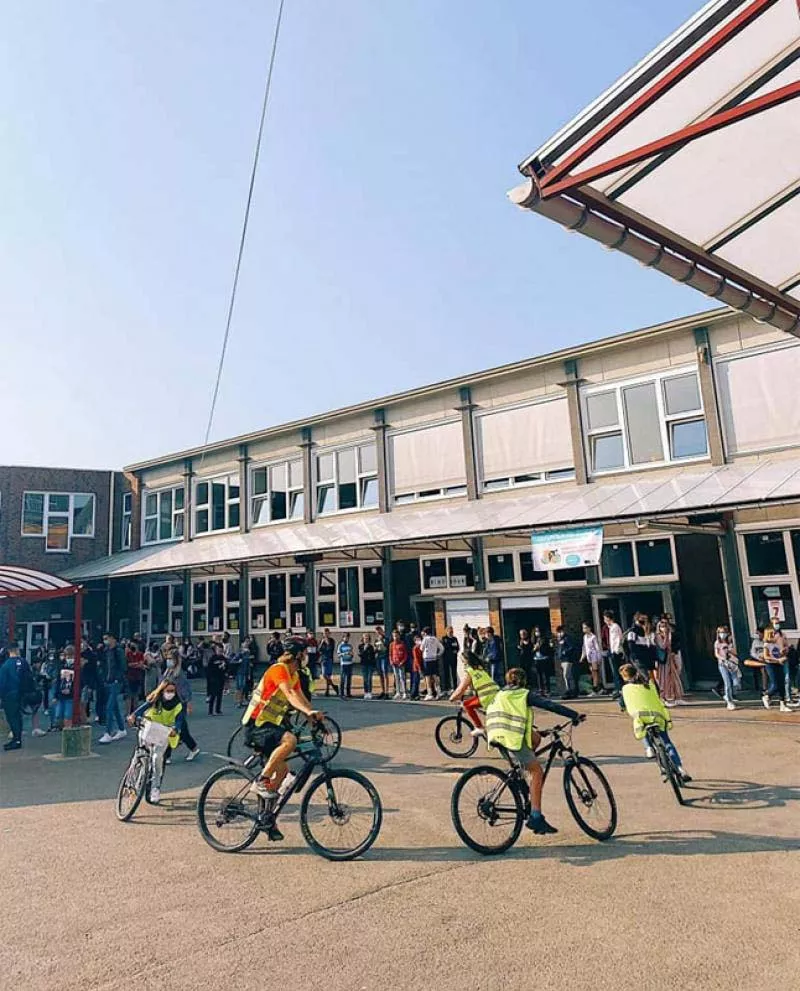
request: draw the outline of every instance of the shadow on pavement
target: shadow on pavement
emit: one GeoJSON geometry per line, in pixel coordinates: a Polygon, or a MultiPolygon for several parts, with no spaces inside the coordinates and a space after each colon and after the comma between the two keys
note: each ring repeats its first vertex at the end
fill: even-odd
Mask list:
{"type": "Polygon", "coordinates": [[[707,810],[723,809],[728,810],[734,809],[749,810],[784,807],[791,802],[800,800],[800,787],[761,784],[744,781],[705,781],[695,781],[689,786],[684,788],[685,805],[694,809],[707,810]],[[701,790],[705,793],[693,798],[692,792],[696,790],[701,790]]]}

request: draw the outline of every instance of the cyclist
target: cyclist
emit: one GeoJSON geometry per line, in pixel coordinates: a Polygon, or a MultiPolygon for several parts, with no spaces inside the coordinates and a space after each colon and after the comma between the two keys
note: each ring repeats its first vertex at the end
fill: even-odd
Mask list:
{"type": "MultiPolygon", "coordinates": [[[[254,749],[269,755],[260,777],[253,782],[250,789],[271,804],[276,800],[279,788],[288,770],[287,761],[297,746],[297,737],[285,727],[285,719],[291,706],[311,719],[322,720],[324,714],[314,710],[301,688],[299,672],[306,648],[306,640],[293,636],[284,642],[282,653],[267,670],[256,687],[241,722],[246,728],[246,743],[254,749]]],[[[274,825],[268,832],[269,839],[276,841],[284,838],[274,825]]]]}
{"type": "Polygon", "coordinates": [[[520,668],[512,668],[506,674],[504,688],[500,689],[486,711],[486,731],[489,744],[499,744],[511,753],[513,760],[527,770],[530,776],[531,814],[525,825],[538,835],[558,833],[557,829],[545,820],[541,810],[541,801],[543,785],[543,770],[535,752],[541,738],[534,726],[532,708],[540,708],[568,718],[576,725],[584,718],[576,711],[545,698],[533,691],[528,690],[525,672],[520,668]]]}
{"type": "Polygon", "coordinates": [[[684,783],[689,783],[692,779],[684,769],[679,755],[669,736],[668,730],[672,728],[672,722],[669,710],[664,704],[654,683],[649,680],[649,676],[641,672],[631,663],[620,666],[619,673],[623,682],[622,697],[627,713],[633,718],[633,731],[636,739],[645,741],[645,751],[647,758],[651,759],[656,756],[646,737],[646,727],[656,725],[668,755],[673,762],[684,783]]]}
{"type": "Polygon", "coordinates": [[[463,701],[463,706],[474,727],[470,732],[473,737],[485,736],[485,732],[479,713],[480,708],[485,710],[495,697],[500,688],[486,670],[483,660],[471,651],[463,651],[461,657],[464,667],[464,676],[450,696],[450,701],[461,701],[470,688],[475,694],[463,701]]]}
{"type": "Polygon", "coordinates": [[[156,745],[152,748],[154,760],[153,767],[153,780],[150,796],[151,803],[158,804],[160,800],[160,787],[167,748],[173,749],[179,744],[179,734],[175,724],[183,709],[175,684],[164,680],[128,717],[129,724],[133,725],[138,717],[170,728],[168,743],[162,747],[156,745]]]}

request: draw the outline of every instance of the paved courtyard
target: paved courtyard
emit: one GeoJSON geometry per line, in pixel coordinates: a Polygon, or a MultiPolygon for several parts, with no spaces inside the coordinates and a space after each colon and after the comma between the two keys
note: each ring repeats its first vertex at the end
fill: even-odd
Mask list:
{"type": "Polygon", "coordinates": [[[167,773],[162,807],[144,806],[129,825],[116,822],[112,800],[133,741],[95,748],[97,757],[67,762],[46,758],[59,748],[56,738],[26,739],[23,751],[0,756],[0,903],[3,913],[0,971],[7,989],[271,989],[513,989],[610,988],[617,989],[797,989],[800,981],[800,713],[786,716],[753,705],[729,714],[716,705],[696,704],[677,710],[674,737],[694,778],[688,807],[679,808],[611,702],[578,703],[590,717],[575,733],[576,744],[603,766],[618,799],[620,819],[616,838],[600,845],[582,834],[566,810],[559,772],[547,782],[543,807],[560,834],[544,839],[525,833],[511,853],[485,860],[461,845],[450,823],[449,799],[458,771],[487,757],[483,749],[467,761],[451,761],[437,750],[432,731],[446,705],[329,700],[328,709],[344,726],[344,744],[336,763],[365,771],[380,791],[386,816],[377,845],[360,861],[334,865],[315,856],[305,846],[294,814],[280,820],[287,839],[271,846],[262,836],[246,854],[217,854],[202,841],[195,823],[194,803],[199,786],[213,768],[237,717],[230,709],[220,720],[196,715],[191,725],[204,753],[194,764],[178,760],[167,773]]]}

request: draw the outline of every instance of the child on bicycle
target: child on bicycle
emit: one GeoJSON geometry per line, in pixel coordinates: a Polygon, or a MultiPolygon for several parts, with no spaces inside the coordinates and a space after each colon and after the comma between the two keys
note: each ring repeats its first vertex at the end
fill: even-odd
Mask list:
{"type": "Polygon", "coordinates": [[[176,722],[183,708],[178,696],[176,685],[169,681],[163,681],[128,718],[128,722],[132,725],[138,717],[169,728],[169,735],[166,744],[152,746],[153,764],[153,781],[150,797],[150,802],[157,805],[160,800],[160,786],[163,774],[164,760],[168,748],[173,749],[179,744],[179,734],[176,728],[176,722]]]}
{"type": "Polygon", "coordinates": [[[634,737],[638,740],[644,740],[646,758],[653,759],[656,755],[646,736],[647,726],[655,726],[669,756],[685,784],[691,781],[689,774],[684,770],[680,756],[669,736],[668,730],[672,728],[672,722],[669,710],[664,704],[654,683],[641,674],[633,664],[628,663],[619,667],[619,674],[623,682],[622,697],[627,713],[632,717],[634,737]]]}
{"type": "Polygon", "coordinates": [[[479,713],[480,708],[485,710],[494,699],[500,688],[486,670],[482,659],[472,652],[467,650],[461,654],[464,670],[463,678],[450,696],[450,701],[461,701],[470,689],[474,694],[462,702],[463,706],[474,728],[470,731],[473,737],[486,736],[479,713]]]}

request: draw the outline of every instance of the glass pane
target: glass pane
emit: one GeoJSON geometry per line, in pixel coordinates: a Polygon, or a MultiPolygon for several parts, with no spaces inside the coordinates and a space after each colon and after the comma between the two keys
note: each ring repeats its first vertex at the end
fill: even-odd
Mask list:
{"type": "Polygon", "coordinates": [[[323,454],[317,456],[317,481],[334,481],[334,454],[323,454]]]}
{"type": "Polygon", "coordinates": [[[357,486],[355,482],[342,484],[338,485],[338,507],[339,511],[357,508],[358,504],[357,499],[357,486]]]}
{"type": "Polygon", "coordinates": [[[770,532],[746,534],[744,538],[748,569],[750,576],[765,575],[779,575],[788,574],[788,568],[783,537],[783,533],[779,530],[770,532]]]}
{"type": "Polygon", "coordinates": [[[587,426],[591,430],[615,426],[619,423],[616,392],[612,391],[586,396],[587,426]]]}
{"type": "Polygon", "coordinates": [[[621,433],[592,437],[592,463],[594,472],[624,467],[624,451],[621,433]]]}
{"type": "Polygon", "coordinates": [[[268,576],[268,625],[270,629],[282,630],[287,628],[286,597],[287,585],[286,574],[276,574],[268,576]]]}
{"type": "Polygon", "coordinates": [[[363,584],[365,593],[378,593],[383,592],[382,569],[381,565],[366,567],[363,570],[363,584]]]}
{"type": "Polygon", "coordinates": [[[604,544],[601,557],[601,565],[604,578],[621,578],[634,577],[635,574],[632,543],[628,542],[604,544]]]}
{"type": "Polygon", "coordinates": [[[690,421],[671,423],[670,428],[671,442],[671,457],[675,459],[705,456],[708,452],[706,427],[704,419],[699,419],[690,421]]]}
{"type": "Polygon", "coordinates": [[[174,529],[173,536],[178,537],[182,537],[184,534],[184,512],[179,512],[174,515],[174,529]]]}
{"type": "Polygon", "coordinates": [[[273,466],[270,470],[270,515],[272,520],[284,520],[288,516],[287,493],[287,468],[285,464],[273,466]]]}
{"type": "Polygon", "coordinates": [[[255,606],[251,608],[251,628],[255,630],[266,629],[266,610],[265,606],[255,606]]]}
{"type": "Polygon", "coordinates": [[[174,489],[174,510],[180,510],[184,508],[184,488],[180,486],[174,489]]]}
{"type": "Polygon", "coordinates": [[[645,464],[664,460],[664,456],[655,384],[651,382],[624,388],[622,393],[630,451],[631,464],[645,464]]]}
{"type": "Polygon", "coordinates": [[[355,567],[343,567],[338,569],[338,584],[339,626],[360,626],[359,587],[359,569],[355,567]],[[341,615],[347,613],[346,618],[341,615]]]}
{"type": "Polygon", "coordinates": [[[198,632],[205,632],[207,629],[206,614],[206,609],[196,610],[193,611],[193,629],[198,632]]]}
{"type": "Polygon", "coordinates": [[[209,619],[208,624],[210,630],[221,632],[223,628],[223,580],[213,580],[208,582],[208,605],[209,619]]]}
{"type": "Polygon", "coordinates": [[[553,572],[553,579],[557,582],[572,582],[585,580],[586,576],[586,568],[566,568],[564,569],[558,569],[553,572]]]}
{"type": "Polygon", "coordinates": [[[354,483],[356,479],[356,460],[355,449],[345,449],[337,453],[338,469],[338,479],[340,486],[344,483],[354,483]]]}
{"type": "Polygon", "coordinates": [[[253,525],[263,524],[269,522],[269,501],[267,496],[257,496],[252,501],[252,521],[253,525]]]}
{"type": "Polygon", "coordinates": [[[23,507],[23,523],[22,530],[23,534],[32,535],[42,535],[44,531],[43,521],[44,511],[44,494],[40,493],[26,493],[24,496],[23,507]]]}
{"type": "Polygon", "coordinates": [[[158,515],[158,495],[151,493],[147,493],[145,500],[145,517],[158,515]]]}
{"type": "Polygon", "coordinates": [[[145,543],[155,542],[158,538],[158,519],[154,517],[145,520],[145,524],[144,539],[145,543]]]}
{"type": "Polygon", "coordinates": [[[488,577],[490,583],[508,583],[514,581],[514,565],[512,552],[502,554],[492,554],[488,555],[488,577]]]}
{"type": "Polygon", "coordinates": [[[640,576],[667,575],[673,573],[673,566],[670,541],[666,539],[640,541],[636,542],[636,552],[640,576]]]}
{"type": "Polygon", "coordinates": [[[49,495],[48,502],[48,512],[65,513],[69,513],[69,495],[49,495]]]}
{"type": "Polygon", "coordinates": [[[377,471],[377,453],[375,443],[362,446],[359,450],[360,472],[364,474],[377,471]]]}
{"type": "Polygon", "coordinates": [[[68,550],[69,546],[69,517],[64,515],[50,515],[48,518],[46,545],[46,550],[68,550]]]}
{"type": "Polygon", "coordinates": [[[265,600],[266,596],[266,578],[263,576],[251,578],[250,587],[250,592],[251,600],[265,600]]]}
{"type": "Polygon", "coordinates": [[[160,498],[159,529],[159,535],[161,540],[170,539],[172,535],[172,491],[166,491],[161,493],[160,498]]]}
{"type": "Polygon", "coordinates": [[[293,573],[290,576],[290,597],[294,599],[305,599],[305,572],[293,573]]]}
{"type": "Polygon", "coordinates": [[[289,484],[290,488],[303,489],[303,465],[302,460],[297,460],[289,463],[289,484]]]}
{"type": "Polygon", "coordinates": [[[447,562],[445,558],[440,558],[436,559],[424,559],[422,563],[423,567],[423,587],[426,589],[439,589],[447,587],[447,562]]]}
{"type": "Polygon", "coordinates": [[[382,624],[384,620],[384,603],[382,598],[365,600],[364,606],[365,612],[364,622],[366,626],[372,626],[382,624]]]}
{"type": "Polygon", "coordinates": [[[456,588],[470,587],[474,585],[474,570],[471,556],[464,557],[455,557],[449,559],[449,587],[456,588]]]}
{"type": "Polygon", "coordinates": [[[181,584],[171,586],[171,602],[173,609],[183,607],[184,599],[184,586],[181,584]]]}
{"type": "Polygon", "coordinates": [[[270,487],[273,492],[276,491],[285,492],[287,488],[287,475],[288,477],[287,464],[281,464],[275,465],[270,468],[270,487]]]}
{"type": "Polygon", "coordinates": [[[536,571],[533,567],[532,552],[521,552],[519,556],[520,558],[520,569],[521,581],[526,582],[545,582],[549,580],[549,573],[546,571],[536,571]]]}
{"type": "Polygon", "coordinates": [[[378,504],[378,482],[376,478],[363,479],[361,483],[361,504],[363,508],[375,508],[378,504]]]}
{"type": "Polygon", "coordinates": [[[758,627],[768,626],[771,622],[777,603],[781,603],[785,618],[782,623],[783,629],[797,629],[797,620],[790,585],[786,584],[779,585],[756,586],[751,589],[752,593],[756,623],[758,627]]]}
{"type": "Polygon", "coordinates": [[[318,624],[321,628],[335,626],[337,625],[336,620],[335,602],[318,602],[318,624]]]}
{"type": "Polygon", "coordinates": [[[240,522],[240,505],[236,503],[228,506],[228,526],[231,528],[235,528],[239,526],[240,522]]]}
{"type": "Polygon", "coordinates": [[[123,512],[128,513],[132,511],[132,493],[128,492],[123,494],[123,512]]]}
{"type": "Polygon", "coordinates": [[[317,497],[317,511],[319,515],[335,511],[335,493],[333,485],[322,485],[318,486],[317,497]]]}
{"type": "Polygon", "coordinates": [[[508,476],[504,478],[501,478],[485,480],[483,488],[487,491],[494,491],[504,489],[510,487],[511,480],[508,476]]]}
{"type": "Polygon", "coordinates": [[[146,612],[150,607],[150,585],[142,585],[140,592],[141,609],[146,612]]]}
{"type": "Polygon", "coordinates": [[[152,587],[152,602],[150,622],[150,630],[151,634],[165,634],[169,632],[169,586],[165,585],[157,585],[152,587]]]}
{"type": "Polygon", "coordinates": [[[198,506],[208,504],[209,486],[207,482],[201,482],[197,484],[196,493],[196,502],[198,506]]]}
{"type": "Polygon", "coordinates": [[[230,476],[227,481],[228,483],[228,500],[234,500],[239,499],[240,495],[240,488],[238,475],[234,476],[230,476]]]}
{"type": "Polygon", "coordinates": [[[304,494],[301,490],[297,492],[293,492],[290,497],[290,518],[295,520],[304,518],[304,494]]]}
{"type": "Polygon", "coordinates": [[[211,486],[211,530],[220,530],[226,528],[226,486],[224,482],[213,482],[211,486]]]}
{"type": "Polygon", "coordinates": [[[206,601],[206,594],[207,586],[205,582],[193,582],[193,591],[192,596],[194,605],[203,605],[206,601]]]}
{"type": "Polygon", "coordinates": [[[318,572],[318,595],[325,596],[335,595],[336,589],[336,572],[333,570],[327,570],[318,572]]]}
{"type": "Polygon", "coordinates": [[[267,469],[263,468],[259,468],[254,470],[252,474],[252,495],[262,495],[266,493],[267,489],[267,469]]]}
{"type": "Polygon", "coordinates": [[[237,603],[240,598],[240,583],[238,579],[228,579],[226,583],[226,600],[228,604],[237,603]]]}
{"type": "Polygon", "coordinates": [[[225,628],[226,630],[235,632],[239,630],[239,605],[226,608],[226,617],[225,628]]]}
{"type": "Polygon", "coordinates": [[[197,533],[203,533],[208,532],[209,526],[209,514],[207,509],[197,511],[196,516],[196,522],[195,529],[197,533]]]}
{"type": "Polygon", "coordinates": [[[699,409],[701,405],[697,375],[693,372],[688,374],[666,379],[663,381],[665,411],[669,415],[691,412],[699,409]]]}
{"type": "Polygon", "coordinates": [[[307,625],[306,620],[306,610],[304,602],[296,602],[291,604],[289,617],[290,625],[295,631],[300,632],[304,631],[307,625]]]}

